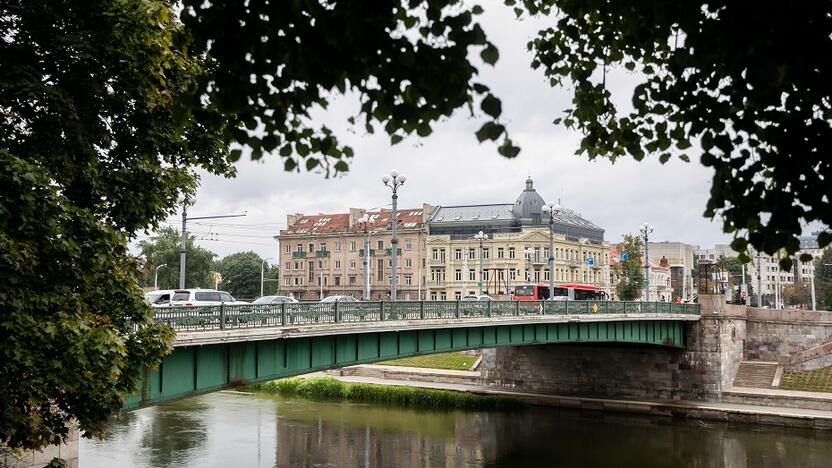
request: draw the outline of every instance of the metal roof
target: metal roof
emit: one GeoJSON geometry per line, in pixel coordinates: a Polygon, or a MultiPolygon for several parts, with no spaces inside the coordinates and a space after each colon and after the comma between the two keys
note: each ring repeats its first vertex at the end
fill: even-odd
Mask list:
{"type": "Polygon", "coordinates": [[[439,207],[434,213],[429,222],[434,223],[475,222],[498,221],[515,220],[512,211],[513,204],[490,204],[487,205],[447,206],[439,207]]]}

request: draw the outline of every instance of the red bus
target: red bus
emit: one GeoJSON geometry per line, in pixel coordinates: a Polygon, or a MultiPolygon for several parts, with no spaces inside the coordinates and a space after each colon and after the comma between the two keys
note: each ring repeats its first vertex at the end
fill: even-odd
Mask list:
{"type": "MultiPolygon", "coordinates": [[[[594,286],[576,283],[562,283],[554,286],[554,300],[606,300],[606,293],[601,289],[594,286]]],[[[549,299],[549,284],[539,283],[537,284],[519,285],[515,287],[513,296],[514,300],[523,301],[533,301],[549,299]]]]}

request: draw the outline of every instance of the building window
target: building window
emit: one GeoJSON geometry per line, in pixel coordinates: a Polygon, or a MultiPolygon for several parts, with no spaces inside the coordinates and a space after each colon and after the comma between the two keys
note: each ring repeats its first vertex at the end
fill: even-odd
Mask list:
{"type": "Polygon", "coordinates": [[[355,252],[356,250],[356,243],[355,241],[351,241],[350,244],[349,249],[351,252],[355,252]]]}
{"type": "Polygon", "coordinates": [[[456,248],[458,249],[454,249],[454,259],[457,260],[462,260],[462,249],[456,248]]]}
{"type": "Polygon", "coordinates": [[[320,260],[318,262],[318,268],[321,269],[323,268],[323,262],[324,261],[320,260]]]}
{"type": "Polygon", "coordinates": [[[503,259],[504,257],[504,249],[502,248],[497,248],[497,258],[499,259],[503,259]]]}
{"type": "Polygon", "coordinates": [[[457,281],[461,281],[462,279],[462,270],[458,269],[456,269],[455,272],[455,280],[457,281]]]}
{"type": "Polygon", "coordinates": [[[489,279],[489,270],[484,270],[482,271],[483,281],[487,282],[489,279]]]}
{"type": "Polygon", "coordinates": [[[412,266],[412,259],[410,258],[406,258],[405,261],[405,267],[407,268],[411,268],[412,266]]]}
{"type": "Polygon", "coordinates": [[[482,258],[487,260],[488,259],[490,258],[490,253],[489,248],[485,247],[483,248],[482,249],[482,258]]]}
{"type": "Polygon", "coordinates": [[[383,269],[384,271],[383,264],[384,263],[383,259],[378,259],[377,262],[377,281],[381,282],[384,278],[383,269]]]}
{"type": "Polygon", "coordinates": [[[353,271],[356,267],[356,262],[355,260],[351,260],[350,263],[350,269],[353,269],[353,271]]]}
{"type": "Polygon", "coordinates": [[[320,250],[322,251],[326,251],[327,249],[327,244],[323,242],[321,242],[320,245],[320,250]]]}
{"type": "Polygon", "coordinates": [[[284,279],[284,285],[286,286],[290,286],[291,284],[291,278],[287,278],[289,277],[285,278],[284,279]]]}
{"type": "Polygon", "coordinates": [[[436,301],[437,299],[437,294],[436,292],[432,292],[431,291],[430,298],[432,301],[436,301]]]}
{"type": "Polygon", "coordinates": [[[314,252],[314,243],[309,243],[308,246],[308,252],[314,252]]]}
{"type": "Polygon", "coordinates": [[[469,248],[468,257],[471,260],[475,260],[476,258],[476,249],[474,248],[469,248]]]}
{"type": "Polygon", "coordinates": [[[341,267],[341,262],[340,260],[336,260],[335,263],[335,269],[340,269],[341,267]]]}
{"type": "Polygon", "coordinates": [[[290,246],[288,243],[285,246],[285,250],[284,248],[285,253],[290,253],[290,246]]]}
{"type": "Polygon", "coordinates": [[[476,279],[476,270],[472,269],[469,269],[469,281],[475,281],[476,279]]]}
{"type": "Polygon", "coordinates": [[[351,285],[355,285],[356,283],[356,277],[354,276],[350,276],[349,279],[349,284],[351,285]]]}
{"type": "Polygon", "coordinates": [[[516,252],[514,247],[508,249],[508,258],[511,259],[516,259],[515,254],[516,252]]]}
{"type": "Polygon", "coordinates": [[[460,300],[462,295],[460,291],[456,291],[454,294],[454,297],[456,301],[460,300]]]}
{"type": "Polygon", "coordinates": [[[341,250],[341,243],[339,242],[335,242],[334,245],[334,251],[336,252],[340,252],[341,250]]]}
{"type": "Polygon", "coordinates": [[[411,285],[412,283],[412,277],[407,275],[403,278],[405,279],[405,284],[407,285],[411,285]]]}
{"type": "Polygon", "coordinates": [[[383,240],[379,240],[378,242],[377,240],[377,247],[379,250],[383,250],[384,248],[384,242],[383,240]]]}
{"type": "Polygon", "coordinates": [[[299,262],[294,262],[294,269],[300,269],[299,262]]]}
{"type": "Polygon", "coordinates": [[[303,252],[303,245],[300,243],[299,242],[296,246],[296,251],[301,252],[303,252]]]}
{"type": "Polygon", "coordinates": [[[545,270],[544,271],[544,281],[548,281],[550,276],[549,270],[547,269],[545,270]]]}
{"type": "Polygon", "coordinates": [[[408,239],[406,239],[405,242],[405,250],[412,250],[412,240],[408,239]]]}
{"type": "Polygon", "coordinates": [[[447,295],[444,291],[440,293],[440,300],[444,301],[447,300],[447,295]]]}
{"type": "Polygon", "coordinates": [[[291,268],[291,262],[288,262],[288,260],[285,264],[285,270],[290,270],[291,268]]]}

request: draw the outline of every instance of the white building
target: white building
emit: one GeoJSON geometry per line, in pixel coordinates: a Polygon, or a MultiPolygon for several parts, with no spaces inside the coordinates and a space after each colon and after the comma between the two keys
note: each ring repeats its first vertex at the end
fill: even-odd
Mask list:
{"type": "MultiPolygon", "coordinates": [[[[762,304],[774,307],[783,307],[782,292],[785,286],[799,281],[808,286],[811,284],[811,279],[814,275],[814,261],[806,262],[800,262],[799,257],[803,254],[809,254],[818,259],[824,251],[818,247],[815,232],[813,236],[800,236],[801,250],[793,257],[794,263],[790,271],[785,271],[780,268],[779,261],[782,257],[779,253],[772,255],[749,249],[749,254],[753,260],[746,265],[748,274],[751,278],[752,288],[754,297],[759,291],[762,295],[762,304]]],[[[729,245],[717,244],[713,248],[698,250],[696,254],[699,260],[708,260],[716,262],[721,258],[734,257],[738,255],[729,245]]]]}

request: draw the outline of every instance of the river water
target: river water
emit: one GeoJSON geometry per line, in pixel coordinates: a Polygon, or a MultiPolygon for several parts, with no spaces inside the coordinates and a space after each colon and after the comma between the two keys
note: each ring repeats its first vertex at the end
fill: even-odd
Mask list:
{"type": "Polygon", "coordinates": [[[808,468],[832,466],[832,433],[783,428],[568,411],[537,407],[506,411],[440,411],[416,410],[350,403],[325,403],[232,392],[221,392],[128,413],[114,421],[104,440],[81,440],[79,467],[257,467],[288,466],[362,467],[652,467],[695,468],[718,467],[741,468],[795,467],[808,468]]]}

